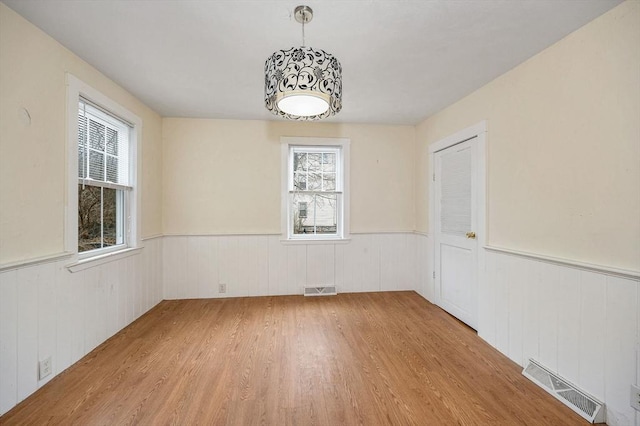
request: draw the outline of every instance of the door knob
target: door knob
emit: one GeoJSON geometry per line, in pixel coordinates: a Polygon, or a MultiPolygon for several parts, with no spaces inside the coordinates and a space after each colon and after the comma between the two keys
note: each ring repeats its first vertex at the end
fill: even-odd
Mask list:
{"type": "Polygon", "coordinates": [[[475,232],[467,232],[466,234],[466,238],[471,239],[475,239],[476,237],[476,236],[475,232]]]}

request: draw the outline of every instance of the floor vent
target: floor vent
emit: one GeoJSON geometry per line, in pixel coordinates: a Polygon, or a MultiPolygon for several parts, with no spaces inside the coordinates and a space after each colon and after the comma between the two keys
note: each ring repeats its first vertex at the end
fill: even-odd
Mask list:
{"type": "Polygon", "coordinates": [[[574,385],[557,375],[551,372],[531,358],[528,365],[524,369],[522,374],[551,394],[581,416],[592,423],[601,423],[605,421],[604,416],[605,415],[604,404],[596,399],[577,389],[574,385]]]}
{"type": "Polygon", "coordinates": [[[331,286],[304,286],[304,296],[318,296],[337,295],[337,290],[335,285],[331,286]]]}

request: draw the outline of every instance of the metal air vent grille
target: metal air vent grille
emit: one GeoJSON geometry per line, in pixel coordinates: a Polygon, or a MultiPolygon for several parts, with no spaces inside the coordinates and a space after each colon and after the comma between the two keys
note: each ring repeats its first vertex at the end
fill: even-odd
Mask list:
{"type": "Polygon", "coordinates": [[[605,412],[603,403],[578,389],[574,385],[550,371],[532,359],[530,359],[528,364],[524,369],[522,374],[537,384],[577,413],[592,423],[600,423],[605,421],[604,416],[605,412]]]}

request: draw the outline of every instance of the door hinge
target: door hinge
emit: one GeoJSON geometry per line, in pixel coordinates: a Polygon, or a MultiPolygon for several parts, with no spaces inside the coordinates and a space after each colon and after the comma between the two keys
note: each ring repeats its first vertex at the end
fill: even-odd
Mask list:
{"type": "Polygon", "coordinates": [[[436,278],[436,274],[434,270],[432,275],[434,279],[436,278]]]}
{"type": "Polygon", "coordinates": [[[435,183],[435,172],[432,176],[432,179],[435,183]]]}

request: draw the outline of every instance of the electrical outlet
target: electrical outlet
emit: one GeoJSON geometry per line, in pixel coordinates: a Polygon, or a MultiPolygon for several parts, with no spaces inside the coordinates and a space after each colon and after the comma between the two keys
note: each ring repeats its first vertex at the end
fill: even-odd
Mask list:
{"type": "Polygon", "coordinates": [[[51,356],[50,356],[45,359],[40,361],[39,360],[38,369],[38,379],[41,380],[48,376],[52,373],[52,360],[51,356]]]}
{"type": "Polygon", "coordinates": [[[640,411],[640,386],[632,385],[631,384],[630,391],[630,404],[635,410],[640,411]]]}
{"type": "Polygon", "coordinates": [[[219,285],[219,293],[226,293],[227,289],[226,284],[222,283],[220,284],[219,285]]]}

